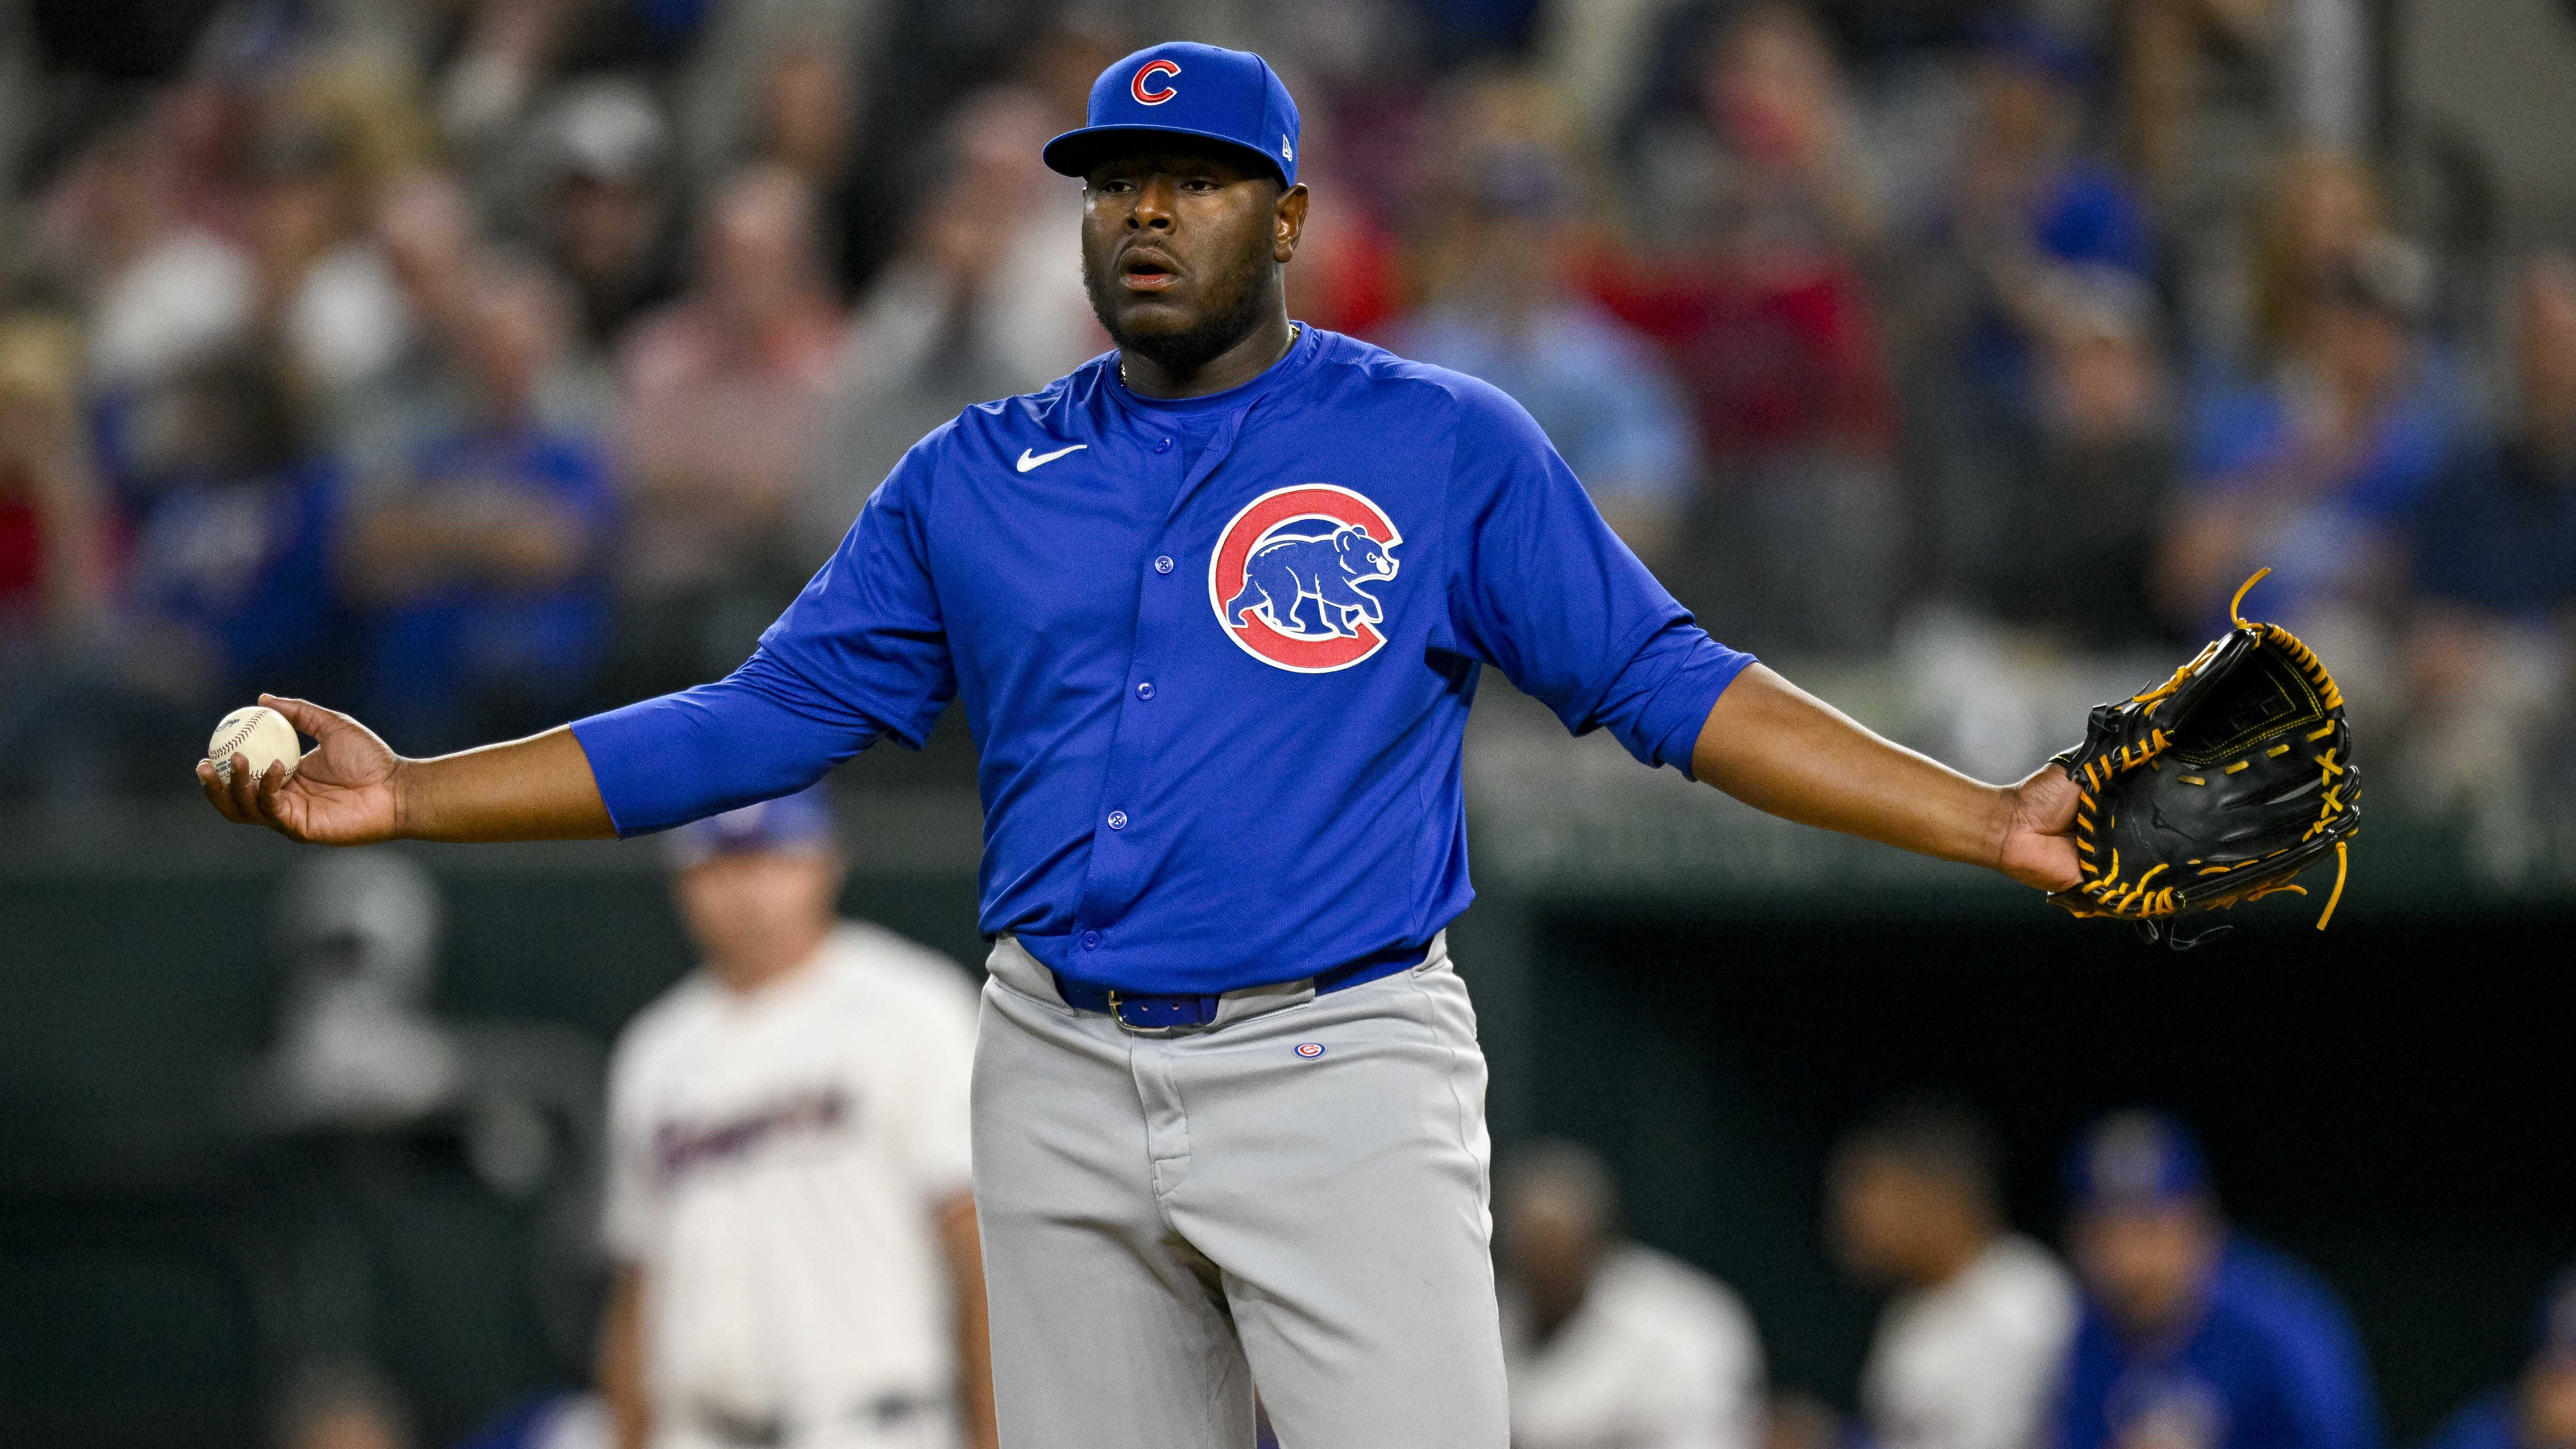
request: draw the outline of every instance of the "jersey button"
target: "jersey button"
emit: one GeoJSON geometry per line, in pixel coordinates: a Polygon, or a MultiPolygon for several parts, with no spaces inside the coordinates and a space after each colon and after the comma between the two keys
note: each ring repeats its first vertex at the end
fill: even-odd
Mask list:
{"type": "Polygon", "coordinates": [[[1141,700],[1151,700],[1156,692],[1155,685],[1149,681],[1138,683],[1136,690],[1137,697],[1141,700]]]}
{"type": "Polygon", "coordinates": [[[1153,563],[1153,567],[1158,574],[1170,574],[1176,566],[1173,558],[1167,555],[1156,557],[1153,563]]]}
{"type": "Polygon", "coordinates": [[[1122,810],[1113,810],[1107,817],[1107,823],[1112,830],[1123,830],[1128,822],[1128,815],[1122,810]]]}
{"type": "Polygon", "coordinates": [[[1173,439],[1166,437],[1159,440],[1155,446],[1154,451],[1159,454],[1168,452],[1173,445],[1173,439]]]}
{"type": "Polygon", "coordinates": [[[1086,930],[1081,937],[1081,947],[1086,950],[1097,950],[1101,940],[1100,933],[1096,930],[1086,930]]]}

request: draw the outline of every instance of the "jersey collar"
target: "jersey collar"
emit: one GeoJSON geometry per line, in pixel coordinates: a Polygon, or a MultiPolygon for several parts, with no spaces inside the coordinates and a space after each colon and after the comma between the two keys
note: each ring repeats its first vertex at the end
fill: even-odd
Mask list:
{"type": "Polygon", "coordinates": [[[1161,421],[1175,421],[1186,416],[1199,416],[1245,408],[1307,371],[1321,352],[1320,334],[1311,325],[1292,322],[1296,334],[1285,354],[1256,377],[1225,391],[1182,399],[1151,399],[1131,391],[1119,374],[1118,353],[1112,352],[1105,361],[1105,392],[1124,411],[1161,421]]]}

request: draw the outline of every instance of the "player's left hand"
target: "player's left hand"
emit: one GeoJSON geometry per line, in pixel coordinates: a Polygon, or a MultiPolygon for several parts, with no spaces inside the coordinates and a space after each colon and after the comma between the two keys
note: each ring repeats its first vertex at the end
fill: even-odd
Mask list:
{"type": "Polygon", "coordinates": [[[2072,830],[2080,791],[2062,767],[2047,763],[2006,792],[2011,805],[1995,867],[2021,884],[2052,892],[2073,889],[2081,880],[2072,830]]]}

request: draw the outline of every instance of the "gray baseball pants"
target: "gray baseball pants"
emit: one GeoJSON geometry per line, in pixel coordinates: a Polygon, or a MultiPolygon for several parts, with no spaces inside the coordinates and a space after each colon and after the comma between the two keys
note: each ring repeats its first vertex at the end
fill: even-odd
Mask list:
{"type": "Polygon", "coordinates": [[[1215,1024],[1167,1035],[1133,1034],[1105,1016],[1067,1008],[1042,964],[1007,937],[991,952],[973,1080],[974,1179],[987,1275],[995,1385],[1003,1449],[1249,1449],[1256,1383],[1284,1449],[1505,1449],[1508,1415],[1491,1260],[1484,1066],[1467,992],[1438,941],[1420,966],[1325,996],[1273,987],[1229,994],[1215,1024]]]}

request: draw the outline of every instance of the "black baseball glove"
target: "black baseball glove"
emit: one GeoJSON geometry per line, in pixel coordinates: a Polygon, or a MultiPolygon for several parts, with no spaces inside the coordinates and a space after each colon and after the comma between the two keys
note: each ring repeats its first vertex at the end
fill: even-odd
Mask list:
{"type": "Polygon", "coordinates": [[[2094,707],[2082,747],[2054,757],[2081,789],[2074,833],[2083,883],[2050,899],[2080,917],[2108,916],[2137,922],[2144,936],[2185,949],[2214,932],[2183,936],[2175,920],[2285,890],[2306,894],[2291,878],[2332,853],[2338,873],[2317,926],[2324,929],[2343,891],[2347,843],[2359,826],[2359,781],[2340,691],[2313,651],[2280,625],[2246,622],[2239,611],[2246,593],[2269,569],[2250,578],[2231,603],[2234,630],[2209,644],[2163,684],[2124,701],[2094,707]]]}

